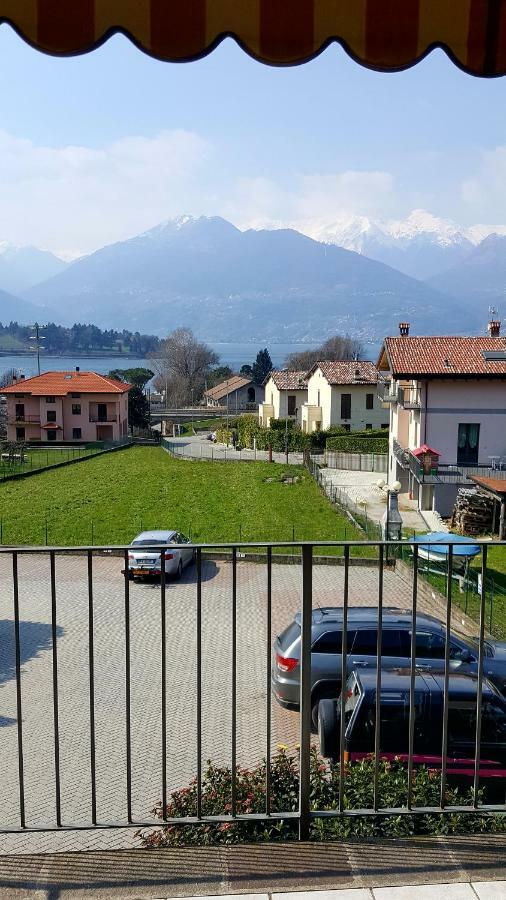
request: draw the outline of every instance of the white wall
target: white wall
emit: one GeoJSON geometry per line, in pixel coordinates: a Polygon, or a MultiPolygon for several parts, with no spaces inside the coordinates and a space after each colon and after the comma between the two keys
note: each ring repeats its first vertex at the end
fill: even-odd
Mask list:
{"type": "Polygon", "coordinates": [[[389,422],[389,410],[383,408],[377,394],[377,386],[373,384],[357,384],[330,386],[319,367],[308,380],[308,404],[321,406],[322,414],[321,428],[325,429],[332,425],[340,425],[349,424],[352,430],[365,430],[366,425],[371,425],[373,429],[378,429],[389,422]],[[341,394],[351,394],[351,417],[347,419],[341,419],[341,394]],[[366,394],[373,394],[373,409],[366,409],[366,394]],[[318,405],[318,391],[320,392],[320,400],[318,405]]]}

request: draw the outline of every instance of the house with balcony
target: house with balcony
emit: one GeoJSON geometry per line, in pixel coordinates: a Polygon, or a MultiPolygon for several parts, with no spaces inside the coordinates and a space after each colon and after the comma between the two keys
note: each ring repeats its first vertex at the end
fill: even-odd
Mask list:
{"type": "Polygon", "coordinates": [[[231,413],[236,413],[247,410],[256,411],[259,403],[264,399],[264,387],[257,384],[250,378],[238,375],[233,375],[226,380],[205,391],[203,397],[205,405],[212,408],[225,408],[231,413]]]}
{"type": "Polygon", "coordinates": [[[344,360],[332,362],[324,361],[316,363],[306,375],[307,383],[307,399],[302,408],[301,420],[302,430],[308,433],[337,425],[351,431],[388,428],[388,417],[377,396],[378,371],[372,362],[360,360],[344,360]]]}
{"type": "Polygon", "coordinates": [[[23,441],[37,443],[107,441],[120,439],[128,435],[128,395],[131,385],[93,372],[82,372],[77,367],[75,371],[53,371],[26,379],[22,376],[14,379],[12,385],[2,390],[7,402],[7,439],[11,441],[23,441]]]}
{"type": "Polygon", "coordinates": [[[471,476],[496,472],[500,474],[506,462],[506,339],[500,336],[500,323],[492,320],[488,327],[488,336],[470,337],[453,337],[409,336],[409,323],[400,323],[398,336],[385,338],[377,364],[380,374],[379,393],[381,402],[389,409],[390,424],[389,447],[389,481],[398,480],[417,502],[420,509],[434,509],[444,516],[451,514],[459,485],[468,483],[472,486],[471,476]]]}
{"type": "Polygon", "coordinates": [[[263,427],[269,427],[271,419],[292,418],[301,426],[302,418],[302,408],[307,399],[307,386],[306,373],[302,371],[275,370],[268,375],[264,382],[264,402],[259,405],[259,424],[263,427]]]}

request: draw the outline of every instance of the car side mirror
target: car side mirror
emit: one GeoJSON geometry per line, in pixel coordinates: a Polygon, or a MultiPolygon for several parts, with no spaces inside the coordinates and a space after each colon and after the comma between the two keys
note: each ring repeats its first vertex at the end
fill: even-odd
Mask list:
{"type": "Polygon", "coordinates": [[[467,649],[463,649],[460,654],[458,658],[459,658],[461,662],[468,664],[475,662],[475,658],[471,652],[467,649]]]}

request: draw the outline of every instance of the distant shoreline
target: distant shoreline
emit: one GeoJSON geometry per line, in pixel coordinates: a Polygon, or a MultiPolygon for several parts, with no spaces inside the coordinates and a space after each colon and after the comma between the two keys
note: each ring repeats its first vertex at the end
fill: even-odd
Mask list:
{"type": "MultiPolygon", "coordinates": [[[[87,352],[69,350],[58,353],[40,353],[40,359],[78,357],[82,359],[97,359],[104,358],[127,359],[137,359],[142,358],[142,354],[130,352],[98,351],[85,351],[87,352]]],[[[24,357],[36,359],[36,352],[32,350],[12,349],[0,349],[0,357],[24,357]]]]}

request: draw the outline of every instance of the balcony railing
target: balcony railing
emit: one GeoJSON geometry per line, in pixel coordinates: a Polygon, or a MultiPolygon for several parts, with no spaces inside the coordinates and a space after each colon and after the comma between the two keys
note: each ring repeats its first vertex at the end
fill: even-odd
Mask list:
{"type": "Polygon", "coordinates": [[[117,416],[114,414],[107,414],[107,416],[101,416],[94,414],[90,413],[89,418],[89,422],[92,423],[104,424],[117,422],[117,416]]]}
{"type": "MultiPolygon", "coordinates": [[[[497,813],[505,813],[504,781],[501,801],[484,800],[480,789],[490,787],[491,747],[481,748],[483,698],[490,690],[483,668],[489,651],[484,637],[488,621],[487,542],[482,542],[482,589],[475,602],[477,640],[462,665],[472,695],[473,737],[464,768],[471,794],[447,800],[456,769],[448,723],[453,672],[457,669],[451,625],[463,622],[458,592],[453,593],[453,553],[449,544],[437,614],[443,621],[444,650],[433,664],[440,674],[437,685],[440,718],[427,763],[440,782],[436,804],[416,806],[413,787],[415,769],[424,764],[417,748],[418,735],[433,727],[421,721],[417,678],[423,678],[417,662],[416,626],[421,611],[434,610],[435,597],[418,571],[422,563],[415,545],[379,542],[288,542],[281,543],[145,546],[142,551],[172,560],[175,554],[194,549],[195,563],[175,585],[162,567],[156,590],[130,581],[131,547],[0,548],[4,602],[12,598],[2,653],[7,663],[2,691],[2,725],[0,745],[4,799],[0,809],[0,832],[151,827],[283,820],[296,824],[300,839],[308,839],[314,820],[332,817],[497,813]],[[315,578],[316,552],[339,564],[325,567],[324,596],[340,607],[342,650],[337,657],[332,690],[339,712],[335,741],[333,793],[324,809],[311,800],[311,721],[318,696],[311,669],[312,625],[328,615],[318,604],[322,572],[315,578]],[[350,589],[356,576],[357,554],[368,557],[358,575],[377,637],[368,670],[375,700],[370,729],[373,776],[370,805],[356,809],[346,789],[353,764],[345,715],[348,693],[339,689],[355,670],[352,651],[354,615],[350,589]],[[381,725],[387,678],[382,650],[383,620],[397,613],[410,635],[401,673],[406,682],[402,711],[408,745],[398,750],[407,772],[405,802],[390,808],[382,802],[380,770],[393,731],[381,725]],[[300,653],[295,661],[299,679],[292,702],[301,711],[272,713],[271,665],[274,636],[292,622],[297,608],[300,595],[300,653]],[[301,742],[297,757],[298,801],[292,806],[274,795],[273,750],[278,740],[301,742]],[[203,761],[210,755],[210,741],[220,763],[230,765],[230,794],[212,815],[207,814],[203,761]],[[246,813],[237,791],[241,771],[254,758],[265,759],[264,804],[260,811],[246,813]],[[171,791],[186,785],[194,774],[195,805],[188,817],[171,813],[171,791]],[[401,579],[392,578],[392,561],[403,550],[413,560],[401,579]],[[280,584],[297,578],[281,611],[280,584]],[[160,819],[146,814],[161,797],[160,819]],[[328,593],[329,578],[340,587],[328,593]]],[[[423,667],[424,685],[431,674],[423,667]]]]}
{"type": "Polygon", "coordinates": [[[22,423],[31,424],[40,424],[41,420],[40,415],[24,414],[17,414],[13,417],[9,415],[8,424],[18,424],[22,423]]]}
{"type": "Polygon", "coordinates": [[[405,409],[417,409],[421,408],[421,391],[419,388],[407,387],[398,387],[398,403],[405,409]]]}

